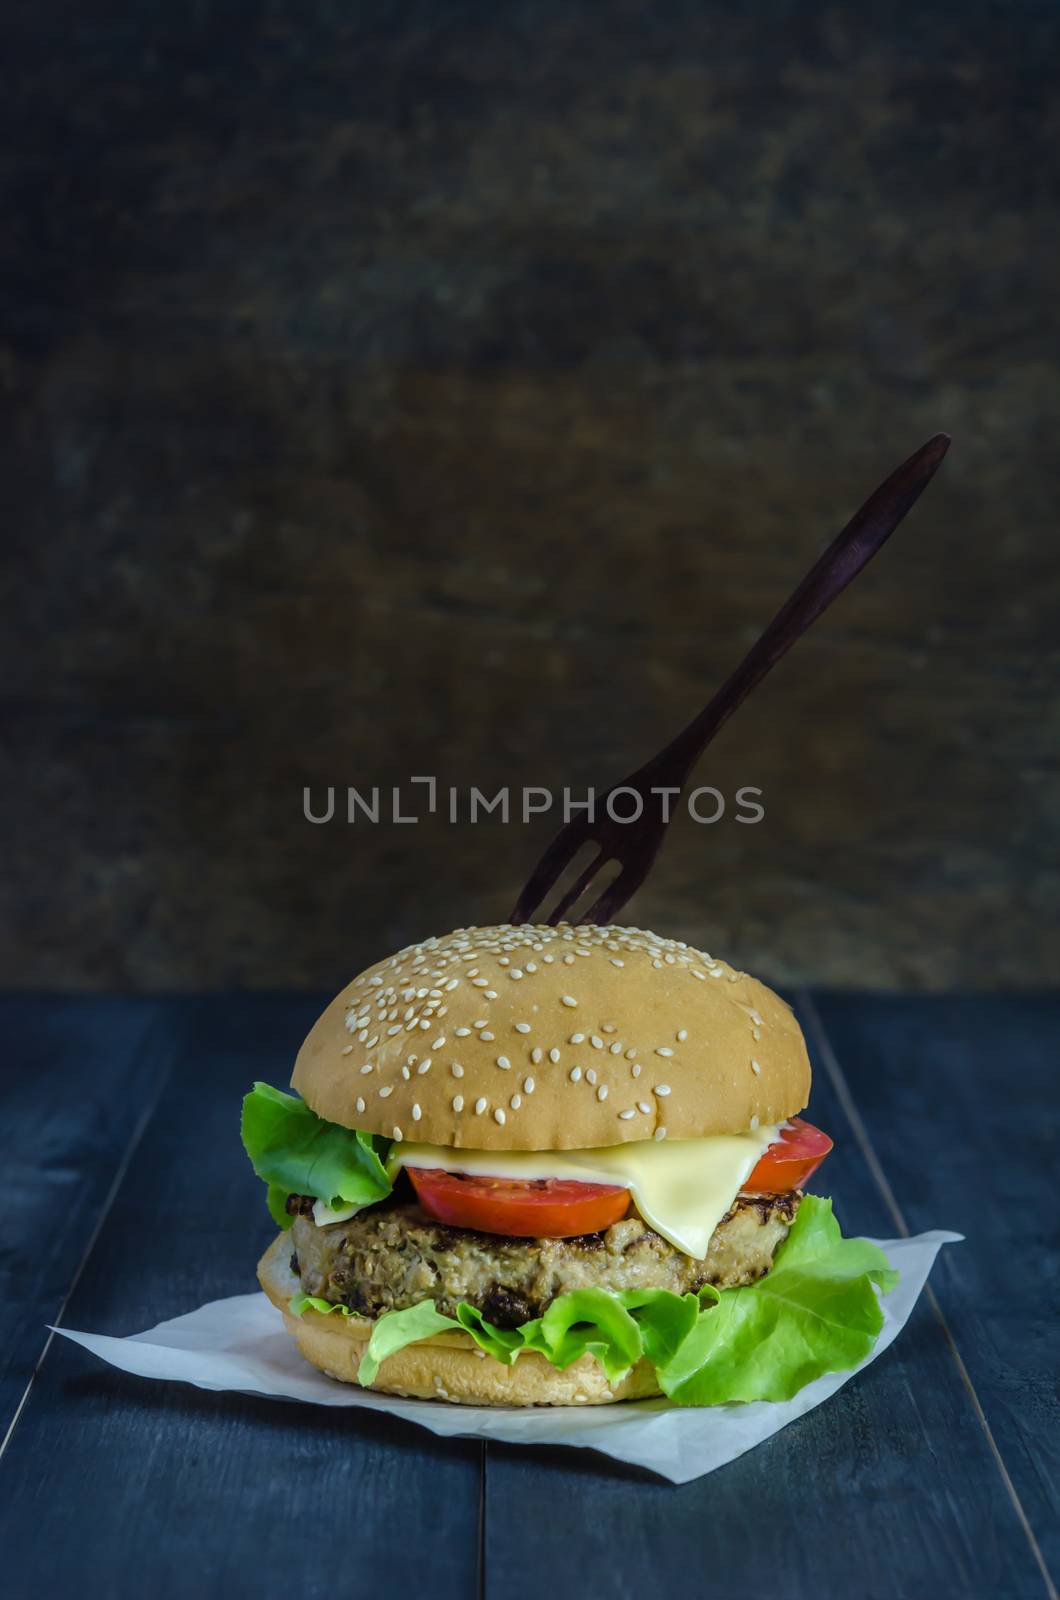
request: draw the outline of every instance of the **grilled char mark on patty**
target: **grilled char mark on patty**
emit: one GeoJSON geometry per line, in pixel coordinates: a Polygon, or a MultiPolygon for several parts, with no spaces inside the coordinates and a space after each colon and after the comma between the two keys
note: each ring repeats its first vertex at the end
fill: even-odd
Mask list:
{"type": "Polygon", "coordinates": [[[433,1298],[442,1314],[454,1315],[458,1302],[467,1301],[498,1327],[514,1327],[542,1313],[553,1300],[567,1291],[594,1286],[614,1290],[660,1286],[681,1294],[711,1284],[720,1289],[748,1284],[765,1275],[799,1208],[800,1191],[785,1194],[739,1196],[715,1230],[704,1259],[689,1258],[633,1214],[598,1233],[566,1239],[520,1239],[452,1227],[433,1221],[414,1203],[377,1205],[344,1222],[316,1227],[310,1209],[296,1208],[291,1232],[304,1292],[346,1305],[354,1312],[371,1318],[433,1298]]]}

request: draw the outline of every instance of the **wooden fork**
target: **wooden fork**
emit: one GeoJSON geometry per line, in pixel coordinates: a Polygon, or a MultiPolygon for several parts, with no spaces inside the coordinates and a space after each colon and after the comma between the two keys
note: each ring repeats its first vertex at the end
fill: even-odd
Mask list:
{"type": "MultiPolygon", "coordinates": [[[[510,917],[511,924],[531,922],[575,855],[588,841],[599,849],[547,918],[551,926],[563,921],[607,864],[619,862],[621,870],[579,920],[583,923],[610,923],[644,881],[662,845],[672,810],[657,806],[653,788],[681,792],[704,750],[747,695],[875,555],[929,483],[949,448],[949,436],[940,432],[900,466],[872,494],[804,578],[738,666],[707,705],[660,753],[597,799],[593,821],[586,813],[568,822],[550,844],[532,872],[510,917]],[[643,806],[635,822],[615,822],[607,811],[607,800],[616,790],[635,791],[643,806]]],[[[630,815],[634,802],[624,793],[619,814],[630,815]]]]}

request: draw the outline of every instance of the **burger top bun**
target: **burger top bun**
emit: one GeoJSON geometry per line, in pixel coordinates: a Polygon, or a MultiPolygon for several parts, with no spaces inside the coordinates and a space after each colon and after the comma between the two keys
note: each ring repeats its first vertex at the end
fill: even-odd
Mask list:
{"type": "Polygon", "coordinates": [[[558,925],[470,927],[411,946],[364,971],[333,1000],[307,1036],[296,1060],[292,1084],[314,1111],[331,1122],[401,1140],[484,1150],[578,1149],[668,1137],[680,1139],[739,1132],[792,1117],[808,1102],[811,1073],[802,1033],[789,1007],[761,982],[690,946],[630,927],[558,925]]]}

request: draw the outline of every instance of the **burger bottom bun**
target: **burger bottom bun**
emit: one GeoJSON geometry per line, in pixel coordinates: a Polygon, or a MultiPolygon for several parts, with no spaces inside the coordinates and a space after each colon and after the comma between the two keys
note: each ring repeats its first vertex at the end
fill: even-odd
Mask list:
{"type": "MultiPolygon", "coordinates": [[[[595,1357],[586,1354],[560,1372],[537,1352],[525,1352],[509,1367],[480,1350],[468,1333],[446,1332],[408,1346],[383,1360],[371,1389],[384,1393],[470,1405],[504,1406],[601,1404],[660,1395],[653,1364],[642,1358],[620,1382],[610,1384],[595,1357]]],[[[281,1233],[267,1250],[258,1265],[258,1280],[269,1299],[283,1313],[285,1326],[304,1358],[332,1379],[353,1383],[373,1327],[371,1320],[319,1313],[309,1308],[298,1318],[287,1310],[290,1298],[299,1291],[299,1280],[290,1269],[288,1236],[281,1233]]]]}

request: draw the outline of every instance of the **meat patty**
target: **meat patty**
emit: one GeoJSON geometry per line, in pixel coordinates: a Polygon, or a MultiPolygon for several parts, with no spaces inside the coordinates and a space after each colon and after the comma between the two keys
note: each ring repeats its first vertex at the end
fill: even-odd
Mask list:
{"type": "Polygon", "coordinates": [[[541,1314],[556,1296],[591,1285],[611,1290],[660,1286],[680,1294],[710,1284],[722,1289],[751,1283],[769,1271],[776,1248],[787,1235],[802,1196],[796,1191],[787,1194],[739,1196],[713,1233],[706,1256],[699,1260],[682,1253],[636,1216],[630,1216],[597,1233],[564,1239],[521,1239],[447,1226],[432,1220],[414,1203],[385,1204],[368,1209],[348,1221],[317,1228],[308,1205],[293,1197],[289,1208],[295,1212],[291,1235],[303,1289],[370,1318],[432,1298],[441,1312],[452,1316],[459,1301],[467,1301],[497,1326],[510,1328],[541,1314]]]}

